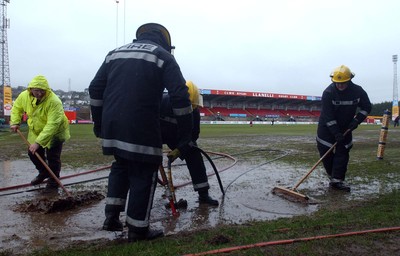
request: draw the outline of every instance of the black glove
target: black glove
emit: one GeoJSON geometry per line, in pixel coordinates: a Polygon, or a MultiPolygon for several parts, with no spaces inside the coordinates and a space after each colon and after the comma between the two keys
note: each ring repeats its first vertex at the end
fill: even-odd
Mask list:
{"type": "Polygon", "coordinates": [[[359,123],[357,119],[353,119],[350,123],[348,129],[350,129],[352,131],[356,129],[358,127],[359,123]]]}
{"type": "Polygon", "coordinates": [[[93,131],[96,137],[99,138],[100,138],[101,134],[101,126],[99,125],[94,124],[93,131]]]}
{"type": "Polygon", "coordinates": [[[342,133],[337,133],[335,136],[336,142],[339,144],[343,142],[344,141],[344,137],[342,133]]]}

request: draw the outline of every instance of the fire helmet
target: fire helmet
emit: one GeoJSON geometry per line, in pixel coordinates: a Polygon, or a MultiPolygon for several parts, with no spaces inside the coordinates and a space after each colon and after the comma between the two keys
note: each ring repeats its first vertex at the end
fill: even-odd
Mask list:
{"type": "Polygon", "coordinates": [[[352,79],[355,75],[347,66],[343,65],[340,66],[334,69],[330,75],[332,82],[341,83],[347,82],[348,81],[352,79]]]}
{"type": "Polygon", "coordinates": [[[191,81],[186,81],[186,86],[188,87],[188,91],[190,96],[190,100],[192,104],[192,108],[194,109],[198,107],[199,106],[203,107],[203,100],[202,95],[200,95],[198,87],[191,81]]]}
{"type": "Polygon", "coordinates": [[[142,25],[137,29],[136,34],[136,38],[137,38],[142,34],[147,32],[156,31],[161,32],[162,36],[163,34],[164,39],[170,49],[166,49],[171,52],[171,49],[175,48],[171,45],[171,38],[169,33],[167,29],[163,26],[157,23],[147,23],[142,25]]]}

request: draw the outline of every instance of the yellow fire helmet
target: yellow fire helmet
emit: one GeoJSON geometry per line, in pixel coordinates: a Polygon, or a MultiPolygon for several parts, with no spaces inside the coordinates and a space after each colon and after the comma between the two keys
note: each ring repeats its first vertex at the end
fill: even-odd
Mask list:
{"type": "Polygon", "coordinates": [[[188,87],[188,91],[190,96],[190,100],[192,104],[192,108],[195,109],[199,106],[203,107],[203,99],[202,95],[200,95],[198,87],[191,81],[186,81],[186,86],[188,87]]]}
{"type": "Polygon", "coordinates": [[[330,75],[332,82],[341,83],[347,82],[348,81],[352,79],[355,75],[347,66],[343,65],[340,66],[334,69],[330,75]]]}
{"type": "Polygon", "coordinates": [[[137,38],[143,33],[156,30],[156,31],[160,31],[164,37],[167,43],[170,48],[169,51],[174,48],[171,44],[171,39],[170,34],[167,29],[163,26],[157,23],[147,23],[142,25],[137,29],[136,34],[136,38],[137,38]]]}

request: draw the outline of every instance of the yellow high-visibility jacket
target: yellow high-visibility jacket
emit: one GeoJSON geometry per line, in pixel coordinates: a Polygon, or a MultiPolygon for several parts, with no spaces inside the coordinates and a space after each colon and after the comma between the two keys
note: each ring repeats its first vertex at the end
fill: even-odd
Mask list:
{"type": "Polygon", "coordinates": [[[35,142],[45,148],[51,148],[53,143],[64,142],[70,138],[69,126],[69,122],[64,112],[62,103],[58,96],[50,89],[47,80],[44,76],[38,75],[29,84],[27,89],[18,96],[13,105],[11,112],[10,125],[20,125],[22,117],[25,111],[28,117],[27,123],[29,128],[28,141],[32,144],[35,142]],[[38,104],[37,100],[30,91],[31,88],[36,88],[45,90],[46,94],[38,104]]]}

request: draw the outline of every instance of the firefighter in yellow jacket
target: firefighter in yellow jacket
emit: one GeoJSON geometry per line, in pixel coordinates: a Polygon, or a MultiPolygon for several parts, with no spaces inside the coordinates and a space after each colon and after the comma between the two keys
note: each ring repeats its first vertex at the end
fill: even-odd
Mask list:
{"type": "Polygon", "coordinates": [[[57,189],[59,184],[50,176],[44,166],[35,155],[35,151],[47,162],[50,168],[57,177],[59,177],[61,168],[61,161],[60,159],[63,143],[70,138],[69,127],[69,123],[64,111],[62,103],[58,96],[50,88],[47,80],[44,76],[38,75],[29,83],[28,88],[19,95],[15,101],[12,108],[11,115],[10,127],[13,132],[17,132],[21,123],[22,116],[25,112],[28,118],[27,122],[29,127],[28,140],[31,145],[28,150],[28,154],[39,173],[31,182],[32,185],[37,185],[41,183],[48,177],[46,189],[57,189]]]}

